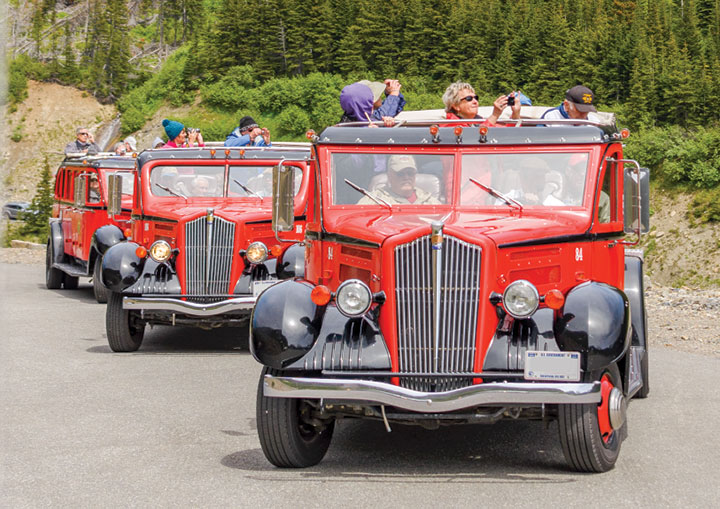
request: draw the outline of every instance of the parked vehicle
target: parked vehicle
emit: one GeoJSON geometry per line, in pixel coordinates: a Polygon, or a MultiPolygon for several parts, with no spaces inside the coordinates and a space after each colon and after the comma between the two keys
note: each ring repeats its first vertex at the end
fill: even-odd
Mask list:
{"type": "MultiPolygon", "coordinates": [[[[257,295],[278,279],[302,275],[304,247],[296,243],[303,238],[309,180],[306,169],[310,154],[310,144],[290,144],[274,143],[273,147],[180,149],[147,150],[139,155],[135,198],[128,236],[104,250],[102,275],[104,284],[112,291],[107,308],[106,328],[109,345],[113,351],[124,352],[137,350],[141,345],[146,325],[189,325],[207,328],[246,325],[257,295]],[[293,200],[289,208],[295,220],[293,232],[285,238],[288,243],[277,240],[271,228],[272,172],[274,167],[294,169],[293,200]]],[[[120,239],[121,233],[117,227],[113,238],[120,239]]]]}
{"type": "MultiPolygon", "coordinates": [[[[400,127],[371,129],[354,125],[329,127],[315,141],[308,191],[305,276],[280,282],[259,295],[251,321],[250,351],[264,367],[258,386],[257,425],[262,450],[269,461],[279,467],[305,467],[321,462],[330,443],[337,418],[357,418],[382,420],[389,432],[393,423],[415,424],[430,428],[451,424],[492,423],[502,419],[557,420],[563,452],[575,471],[603,472],[613,468],[626,435],[626,408],[629,398],[649,395],[642,252],[630,249],[648,227],[648,171],[623,156],[622,141],[628,132],[609,125],[582,122],[525,120],[491,128],[436,121],[407,121],[400,127]]],[[[294,231],[294,221],[286,206],[292,191],[286,172],[276,171],[275,232],[294,231]]]]}
{"type": "Polygon", "coordinates": [[[50,221],[50,234],[47,245],[46,264],[46,285],[48,289],[77,289],[79,277],[92,277],[94,296],[99,303],[107,302],[108,294],[100,279],[101,258],[102,250],[106,248],[105,242],[119,242],[123,236],[121,232],[117,238],[107,239],[102,236],[103,227],[112,226],[120,232],[124,230],[130,219],[133,195],[133,175],[135,171],[135,159],[105,155],[98,156],[68,157],[61,164],[56,174],[53,211],[50,221]],[[112,217],[108,213],[107,177],[109,173],[124,175],[120,209],[112,217]]]}
{"type": "Polygon", "coordinates": [[[20,219],[20,216],[22,213],[27,211],[30,205],[28,202],[7,202],[3,207],[2,212],[2,216],[9,220],[15,220],[20,219]]]}

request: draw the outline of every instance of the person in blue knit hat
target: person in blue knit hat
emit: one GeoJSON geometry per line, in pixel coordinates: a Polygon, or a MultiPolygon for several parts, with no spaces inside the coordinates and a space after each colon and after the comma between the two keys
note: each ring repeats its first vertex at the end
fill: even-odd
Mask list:
{"type": "Polygon", "coordinates": [[[163,119],[162,124],[169,141],[161,148],[181,148],[198,146],[203,148],[204,144],[202,136],[199,130],[194,130],[189,133],[188,132],[183,124],[179,122],[167,119],[163,119]]]}

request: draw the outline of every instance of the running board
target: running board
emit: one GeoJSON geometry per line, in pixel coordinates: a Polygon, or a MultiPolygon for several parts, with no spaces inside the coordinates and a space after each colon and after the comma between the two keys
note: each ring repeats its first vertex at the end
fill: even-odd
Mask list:
{"type": "Polygon", "coordinates": [[[79,265],[68,263],[54,263],[53,267],[60,270],[66,274],[70,276],[77,277],[89,277],[90,275],[85,267],[79,265]]]}

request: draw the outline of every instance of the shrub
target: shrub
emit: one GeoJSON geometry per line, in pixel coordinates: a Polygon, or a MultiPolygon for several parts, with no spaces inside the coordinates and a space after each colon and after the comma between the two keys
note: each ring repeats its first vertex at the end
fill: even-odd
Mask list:
{"type": "Polygon", "coordinates": [[[49,231],[49,217],[51,216],[53,203],[53,180],[48,159],[46,156],[38,187],[27,211],[19,217],[25,221],[18,233],[24,235],[36,235],[42,238],[47,238],[49,231]]]}
{"type": "Polygon", "coordinates": [[[299,136],[306,132],[310,124],[310,119],[306,112],[298,106],[292,105],[283,110],[277,118],[279,133],[281,135],[287,134],[293,136],[299,136]]]}

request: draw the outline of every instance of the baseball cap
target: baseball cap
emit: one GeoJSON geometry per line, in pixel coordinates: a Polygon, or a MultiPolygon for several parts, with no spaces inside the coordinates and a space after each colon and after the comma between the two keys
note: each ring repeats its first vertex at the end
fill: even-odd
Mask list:
{"type": "Polygon", "coordinates": [[[595,112],[597,111],[593,104],[594,102],[594,93],[588,88],[584,86],[578,85],[567,90],[565,98],[574,104],[577,109],[582,112],[595,112]]]}
{"type": "Polygon", "coordinates": [[[417,172],[416,164],[414,158],[410,155],[402,154],[404,155],[393,155],[389,157],[388,164],[388,171],[399,172],[406,168],[411,168],[417,172]]]}
{"type": "Polygon", "coordinates": [[[373,94],[373,103],[379,100],[386,88],[386,84],[378,82],[366,80],[362,80],[357,83],[370,87],[373,94]]]}

